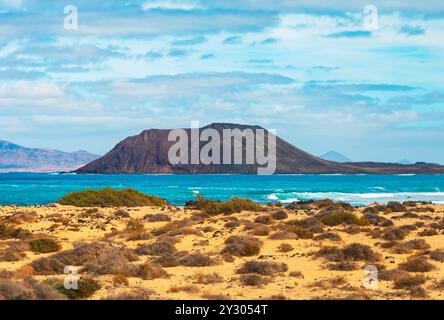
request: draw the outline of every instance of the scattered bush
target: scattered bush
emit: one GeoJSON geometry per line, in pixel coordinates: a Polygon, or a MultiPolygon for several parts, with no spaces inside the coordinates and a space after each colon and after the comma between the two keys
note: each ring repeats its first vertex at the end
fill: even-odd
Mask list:
{"type": "Polygon", "coordinates": [[[230,200],[225,202],[213,200],[204,199],[201,195],[197,195],[197,199],[193,201],[187,201],[186,206],[193,209],[200,210],[204,213],[211,215],[224,214],[230,214],[239,212],[244,211],[261,211],[262,207],[256,204],[250,199],[233,198],[230,200]]]}
{"type": "Polygon", "coordinates": [[[423,250],[428,249],[431,247],[422,239],[415,239],[413,240],[407,241],[395,244],[392,248],[391,250],[393,253],[402,254],[409,253],[413,250],[423,250]]]}
{"type": "Polygon", "coordinates": [[[171,221],[171,219],[168,215],[160,213],[156,214],[148,214],[143,217],[143,219],[148,221],[149,222],[167,222],[171,221]]]}
{"type": "Polygon", "coordinates": [[[261,286],[266,284],[269,283],[270,279],[267,277],[262,276],[255,274],[245,274],[240,276],[240,280],[243,285],[250,286],[261,286]]]}
{"type": "Polygon", "coordinates": [[[355,263],[351,262],[343,261],[345,262],[340,262],[328,264],[327,267],[329,270],[342,271],[348,271],[357,270],[358,268],[358,267],[355,263]]]}
{"type": "Polygon", "coordinates": [[[269,236],[268,239],[273,240],[294,240],[298,239],[298,236],[293,232],[283,231],[279,231],[269,236]]]}
{"type": "Polygon", "coordinates": [[[129,282],[127,277],[124,275],[115,275],[112,280],[115,285],[129,286],[129,282]]]}
{"type": "Polygon", "coordinates": [[[236,256],[251,256],[258,255],[262,246],[262,241],[256,238],[247,236],[232,236],[225,240],[226,245],[222,251],[222,254],[229,253],[236,256]]]}
{"type": "Polygon", "coordinates": [[[403,212],[407,211],[407,209],[404,205],[399,202],[393,201],[391,201],[386,204],[387,208],[391,209],[392,212],[403,212]]]}
{"type": "Polygon", "coordinates": [[[163,206],[168,205],[167,201],[158,197],[144,194],[134,189],[117,190],[110,188],[105,188],[101,190],[87,190],[69,193],[60,199],[58,202],[63,205],[70,205],[80,207],[127,207],[150,206],[163,206]]]}
{"type": "Polygon", "coordinates": [[[394,284],[394,288],[397,289],[407,289],[409,290],[419,286],[425,283],[426,279],[424,276],[420,275],[412,276],[414,275],[402,275],[395,280],[394,284]]]}
{"type": "Polygon", "coordinates": [[[150,300],[150,298],[155,292],[151,290],[147,289],[139,288],[128,292],[127,292],[112,296],[108,296],[103,299],[104,300],[150,300]]]}
{"type": "Polygon", "coordinates": [[[438,235],[438,232],[434,229],[424,229],[424,230],[418,233],[418,235],[422,237],[426,237],[438,235]]]}
{"type": "Polygon", "coordinates": [[[175,293],[182,292],[193,293],[197,293],[200,291],[199,288],[193,285],[177,286],[175,285],[169,288],[168,292],[175,293]]]}
{"type": "Polygon", "coordinates": [[[369,223],[370,224],[375,226],[386,227],[392,226],[395,224],[390,220],[380,216],[377,214],[370,213],[366,213],[365,212],[364,217],[369,223]]]}
{"type": "Polygon", "coordinates": [[[358,217],[354,214],[349,212],[337,211],[338,212],[334,212],[326,214],[325,216],[321,218],[321,222],[326,225],[329,226],[336,226],[342,224],[355,225],[364,226],[369,225],[369,222],[364,218],[360,218],[358,217]]]}
{"type": "Polygon", "coordinates": [[[22,252],[16,252],[10,249],[9,249],[2,252],[0,254],[0,261],[6,261],[10,262],[15,261],[19,261],[25,258],[26,256],[26,254],[22,252]]]}
{"type": "Polygon", "coordinates": [[[248,274],[248,273],[264,275],[273,275],[277,273],[281,273],[286,272],[288,268],[287,264],[283,263],[272,262],[264,261],[247,261],[242,267],[237,270],[237,273],[242,274],[248,274]]]}
{"type": "Polygon", "coordinates": [[[259,236],[268,236],[271,230],[268,226],[259,224],[261,225],[256,226],[251,232],[252,235],[259,236]]]}
{"type": "Polygon", "coordinates": [[[267,215],[263,215],[255,218],[254,222],[257,223],[261,224],[268,225],[273,223],[273,218],[271,216],[267,215]]]}
{"type": "Polygon", "coordinates": [[[200,273],[196,275],[196,280],[194,281],[198,284],[203,284],[205,285],[217,283],[222,283],[224,280],[224,278],[218,274],[216,273],[210,273],[208,274],[200,273]]]}
{"type": "Polygon", "coordinates": [[[201,253],[195,253],[187,255],[179,260],[180,265],[192,267],[203,267],[210,266],[215,264],[215,261],[208,256],[201,253]]]}
{"type": "Polygon", "coordinates": [[[226,223],[225,223],[224,227],[229,229],[233,229],[238,227],[242,224],[238,221],[230,221],[226,223]]]}
{"type": "Polygon", "coordinates": [[[26,238],[29,234],[29,232],[27,232],[20,228],[16,228],[6,221],[2,220],[4,221],[0,221],[0,239],[19,238],[19,239],[26,238]]]}
{"type": "Polygon", "coordinates": [[[120,218],[129,218],[130,216],[129,212],[124,209],[119,209],[117,210],[113,213],[115,217],[120,218]]]}
{"type": "Polygon", "coordinates": [[[381,257],[378,253],[376,253],[368,246],[356,243],[354,243],[349,245],[342,249],[334,247],[326,247],[319,250],[316,254],[317,257],[322,257],[328,260],[336,262],[353,261],[363,261],[372,262],[379,261],[381,257]]]}
{"type": "Polygon", "coordinates": [[[63,283],[57,285],[56,288],[60,293],[65,295],[66,296],[70,299],[84,299],[92,296],[95,292],[101,288],[101,286],[99,282],[95,280],[91,279],[80,279],[78,282],[78,289],[66,289],[63,284],[63,283]]]}
{"type": "Polygon", "coordinates": [[[325,239],[333,241],[341,241],[341,237],[338,235],[334,233],[330,232],[326,232],[326,233],[321,234],[315,237],[314,240],[323,240],[325,239]]]}
{"type": "Polygon", "coordinates": [[[90,243],[80,243],[75,245],[74,249],[59,252],[50,257],[34,260],[31,264],[36,274],[50,275],[55,274],[63,274],[64,266],[84,266],[87,270],[104,274],[124,274],[122,271],[129,262],[137,260],[137,256],[125,247],[117,246],[111,244],[107,242],[102,242],[99,241],[90,243]]]}
{"type": "Polygon", "coordinates": [[[37,215],[35,211],[17,211],[19,212],[15,212],[14,214],[7,218],[8,222],[15,224],[26,223],[32,223],[36,221],[37,215]]]}
{"type": "Polygon", "coordinates": [[[166,254],[173,254],[177,251],[173,243],[172,243],[168,241],[161,241],[150,244],[147,244],[140,246],[135,250],[136,254],[143,255],[153,255],[158,256],[166,254]]]}
{"type": "Polygon", "coordinates": [[[289,252],[294,250],[294,247],[291,245],[287,243],[283,243],[279,245],[277,249],[278,249],[279,252],[283,252],[284,253],[289,252]]]}
{"type": "Polygon", "coordinates": [[[277,211],[272,214],[272,218],[276,220],[283,220],[288,218],[288,214],[283,210],[278,210],[280,211],[277,211]]]}
{"type": "Polygon", "coordinates": [[[435,250],[430,253],[430,258],[433,260],[441,262],[444,262],[444,250],[435,250]]]}
{"type": "Polygon", "coordinates": [[[16,278],[12,273],[8,277],[0,277],[0,300],[62,300],[66,298],[51,287],[45,283],[41,283],[30,277],[23,278],[16,278]]]}
{"type": "Polygon", "coordinates": [[[58,242],[52,239],[48,238],[39,238],[41,239],[36,239],[29,242],[30,249],[34,252],[41,253],[45,253],[56,252],[60,250],[60,246],[58,242]]]}
{"type": "Polygon", "coordinates": [[[412,256],[408,258],[406,262],[400,264],[400,268],[406,271],[411,272],[419,272],[423,273],[425,272],[429,272],[435,269],[435,268],[432,264],[428,262],[426,258],[422,256],[412,256]]]}

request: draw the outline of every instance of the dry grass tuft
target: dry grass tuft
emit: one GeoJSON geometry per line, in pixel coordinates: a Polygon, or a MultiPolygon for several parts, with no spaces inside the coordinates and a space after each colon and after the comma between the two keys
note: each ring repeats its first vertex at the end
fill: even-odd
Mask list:
{"type": "Polygon", "coordinates": [[[256,238],[248,236],[232,236],[225,240],[225,246],[221,253],[227,253],[231,254],[235,256],[251,256],[258,255],[263,244],[262,241],[256,238]]]}

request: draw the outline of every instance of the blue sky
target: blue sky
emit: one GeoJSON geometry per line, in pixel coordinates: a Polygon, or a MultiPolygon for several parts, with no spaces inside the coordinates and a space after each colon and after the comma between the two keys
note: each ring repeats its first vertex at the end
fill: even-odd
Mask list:
{"type": "Polygon", "coordinates": [[[444,4],[441,0],[429,0],[426,5],[418,1],[372,1],[379,11],[379,27],[375,30],[364,27],[364,8],[370,2],[357,0],[319,1],[297,0],[243,0],[73,1],[0,0],[0,138],[28,146],[57,148],[68,151],[82,149],[103,154],[125,137],[136,134],[145,129],[185,127],[197,119],[203,125],[213,122],[230,122],[256,124],[276,130],[279,135],[302,149],[317,155],[334,149],[354,160],[395,161],[405,159],[444,163],[444,4]],[[78,8],[78,30],[64,29],[64,7],[70,4],[78,8]]]}

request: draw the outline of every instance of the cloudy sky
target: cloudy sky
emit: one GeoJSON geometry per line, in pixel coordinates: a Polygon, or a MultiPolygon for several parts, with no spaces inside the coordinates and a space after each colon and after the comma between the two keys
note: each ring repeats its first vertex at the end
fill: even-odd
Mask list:
{"type": "Polygon", "coordinates": [[[373,1],[379,12],[378,28],[369,28],[363,8],[372,1],[350,0],[232,0],[74,1],[0,0],[0,139],[35,147],[49,147],[69,151],[82,149],[103,154],[125,137],[150,128],[190,127],[190,121],[199,121],[203,126],[212,122],[231,122],[261,125],[277,131],[278,135],[305,150],[317,155],[336,149],[353,160],[396,161],[406,158],[415,161],[444,162],[444,1],[430,0],[426,3],[415,0],[373,1]],[[74,5],[78,11],[78,29],[65,29],[65,5],[74,5]]]}

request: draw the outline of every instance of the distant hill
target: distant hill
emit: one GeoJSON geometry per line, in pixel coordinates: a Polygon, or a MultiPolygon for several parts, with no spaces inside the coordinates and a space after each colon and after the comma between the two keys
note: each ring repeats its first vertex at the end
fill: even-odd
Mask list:
{"type": "Polygon", "coordinates": [[[71,153],[45,148],[28,148],[6,141],[0,141],[0,172],[42,172],[65,171],[69,171],[74,170],[98,158],[100,156],[83,151],[79,151],[71,153]]]}
{"type": "Polygon", "coordinates": [[[338,152],[334,151],[330,151],[320,156],[320,158],[329,161],[343,163],[347,162],[351,162],[351,160],[342,154],[338,152]]]}
{"type": "Polygon", "coordinates": [[[407,159],[404,159],[397,162],[400,164],[405,165],[409,165],[413,164],[413,162],[407,159]]]}
{"type": "MultiPolygon", "coordinates": [[[[129,137],[120,142],[108,153],[76,171],[78,173],[140,173],[163,174],[173,173],[244,174],[253,174],[257,173],[258,164],[240,164],[234,165],[214,164],[208,165],[200,164],[172,165],[168,159],[168,151],[175,142],[168,141],[168,135],[171,129],[150,129],[142,132],[138,135],[129,137]]],[[[283,174],[307,173],[316,174],[330,174],[334,173],[353,174],[394,174],[417,173],[431,174],[436,173],[444,173],[444,167],[434,164],[419,163],[407,166],[396,164],[365,162],[367,163],[340,163],[324,160],[301,150],[280,138],[276,136],[276,150],[277,166],[276,173],[283,174]]],[[[214,123],[203,128],[214,129],[222,135],[222,129],[251,129],[255,130],[262,127],[255,126],[221,123],[214,123]]],[[[184,129],[189,135],[191,129],[184,129]]],[[[201,150],[205,143],[201,143],[199,147],[201,150]]],[[[242,151],[247,147],[243,142],[242,151]]]]}

